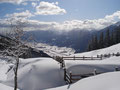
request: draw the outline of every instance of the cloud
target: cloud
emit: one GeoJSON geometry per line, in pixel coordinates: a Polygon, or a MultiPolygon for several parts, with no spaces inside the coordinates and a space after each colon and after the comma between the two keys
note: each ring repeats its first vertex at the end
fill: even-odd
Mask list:
{"type": "Polygon", "coordinates": [[[0,3],[16,3],[18,4],[22,1],[20,0],[0,0],[0,3]]]}
{"type": "Polygon", "coordinates": [[[33,2],[31,3],[33,7],[36,7],[37,3],[33,2]]]}
{"type": "Polygon", "coordinates": [[[54,3],[55,2],[51,3],[42,1],[40,3],[36,8],[36,13],[34,14],[39,15],[52,15],[65,14],[66,12],[66,10],[61,8],[58,6],[58,2],[54,3]]]}
{"type": "Polygon", "coordinates": [[[23,5],[27,5],[26,1],[40,1],[38,0],[0,0],[0,3],[8,3],[17,4],[21,4],[22,2],[23,5]]]}
{"type": "Polygon", "coordinates": [[[8,14],[4,17],[10,18],[19,19],[26,19],[31,17],[34,16],[34,15],[27,10],[26,11],[18,13],[8,14]]]}
{"type": "MultiPolygon", "coordinates": [[[[42,22],[34,20],[34,24],[30,22],[32,22],[32,19],[31,21],[27,21],[32,25],[29,26],[33,27],[31,26],[35,27],[33,29],[36,27],[39,28],[35,30],[67,30],[65,31],[74,30],[99,30],[111,25],[117,23],[115,22],[120,21],[120,11],[118,11],[116,12],[111,15],[106,15],[104,18],[91,20],[77,20],[65,21],[61,23],[55,22],[42,22]]],[[[30,30],[29,28],[28,30],[30,30]]]]}
{"type": "MultiPolygon", "coordinates": [[[[114,13],[111,15],[106,15],[104,18],[91,20],[77,20],[65,21],[61,23],[57,22],[43,22],[36,20],[29,20],[28,16],[29,17],[30,17],[33,15],[28,12],[30,11],[26,11],[27,13],[26,15],[25,12],[20,13],[18,14],[19,13],[14,13],[13,16],[15,16],[20,17],[18,16],[26,17],[26,19],[24,19],[24,22],[26,22],[26,27],[24,28],[26,31],[41,30],[48,30],[63,31],[78,30],[99,30],[104,28],[110,25],[114,24],[118,21],[120,21],[120,11],[118,11],[114,13]]],[[[4,28],[8,26],[9,25],[8,22],[3,21],[5,20],[0,20],[0,27],[4,28]]]]}
{"type": "Polygon", "coordinates": [[[116,18],[120,19],[120,11],[118,11],[116,12],[111,15],[106,15],[105,19],[112,20],[114,20],[116,18]]]}

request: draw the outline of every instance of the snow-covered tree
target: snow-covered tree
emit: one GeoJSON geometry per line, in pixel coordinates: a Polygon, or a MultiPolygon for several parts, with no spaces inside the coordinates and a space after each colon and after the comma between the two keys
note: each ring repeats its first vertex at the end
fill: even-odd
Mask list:
{"type": "Polygon", "coordinates": [[[14,90],[17,90],[18,85],[17,82],[18,77],[17,79],[18,74],[17,76],[19,64],[20,59],[19,61],[19,57],[26,53],[28,49],[27,42],[27,40],[24,40],[23,42],[22,38],[24,37],[24,32],[23,28],[25,24],[23,22],[19,21],[18,21],[14,24],[11,23],[11,32],[8,33],[10,34],[6,34],[8,35],[5,37],[9,39],[6,39],[6,42],[11,42],[9,44],[5,43],[0,43],[0,45],[6,46],[5,49],[2,50],[2,55],[6,56],[10,56],[15,58],[14,69],[13,67],[14,73],[14,90]]]}

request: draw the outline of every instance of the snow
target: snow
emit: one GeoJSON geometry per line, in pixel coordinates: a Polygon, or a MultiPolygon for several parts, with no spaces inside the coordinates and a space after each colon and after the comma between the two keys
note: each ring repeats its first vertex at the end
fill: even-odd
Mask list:
{"type": "MultiPolygon", "coordinates": [[[[120,70],[120,57],[114,57],[116,56],[108,58],[101,60],[65,60],[65,65],[68,70],[68,71],[72,71],[74,73],[84,74],[94,72],[95,68],[98,72],[107,72],[114,71],[117,66],[120,70]]],[[[117,45],[114,45],[110,47],[102,49],[92,51],[83,53],[79,53],[71,55],[72,56],[76,56],[76,57],[80,56],[84,57],[82,56],[96,56],[101,54],[105,54],[114,53],[120,52],[120,44],[115,44],[117,45]]]]}
{"type": "Polygon", "coordinates": [[[7,76],[6,72],[8,69],[8,65],[5,64],[5,62],[1,62],[0,65],[0,80],[6,80],[7,76]]]}
{"type": "Polygon", "coordinates": [[[72,71],[72,73],[77,74],[87,74],[93,72],[94,72],[95,68],[97,72],[110,72],[115,70],[115,68],[119,68],[120,70],[120,57],[113,57],[103,60],[96,60],[92,61],[94,60],[86,61],[84,61],[80,60],[82,61],[75,60],[77,61],[72,60],[74,61],[68,60],[65,61],[65,65],[68,71],[72,71]]]}
{"type": "Polygon", "coordinates": [[[78,53],[70,56],[96,56],[102,54],[109,54],[110,52],[110,54],[114,53],[117,54],[115,53],[120,52],[120,43],[115,45],[114,45],[110,47],[96,50],[88,52],[80,53],[78,53]]]}
{"type": "Polygon", "coordinates": [[[120,77],[118,76],[120,76],[120,72],[109,72],[111,73],[106,73],[98,75],[83,79],[75,83],[70,85],[66,85],[61,87],[49,89],[50,90],[120,90],[120,84],[119,86],[120,81],[120,77]]]}
{"type": "MultiPolygon", "coordinates": [[[[74,61],[70,60],[66,60],[65,63],[65,65],[68,71],[72,72],[74,74],[86,74],[94,72],[95,69],[98,73],[99,72],[103,73],[95,76],[93,76],[83,79],[82,79],[77,82],[73,84],[67,85],[60,87],[49,89],[50,90],[120,90],[120,84],[119,86],[120,80],[120,76],[119,78],[120,72],[120,71],[116,72],[115,70],[116,66],[120,70],[120,57],[113,56],[113,57],[108,58],[101,60],[72,60],[74,61]]],[[[72,55],[70,56],[95,56],[99,54],[100,56],[100,54],[104,54],[115,53],[120,52],[120,44],[115,44],[117,45],[114,45],[110,47],[102,49],[92,51],[83,53],[80,53],[72,55]]]]}
{"type": "MultiPolygon", "coordinates": [[[[51,58],[34,58],[30,59],[21,59],[18,74],[18,88],[23,90],[40,90],[56,87],[60,86],[65,85],[65,82],[63,78],[63,70],[60,69],[60,65],[54,60],[51,58]]],[[[13,78],[14,74],[12,70],[8,73],[8,78],[6,82],[7,84],[8,85],[13,86],[14,76],[13,78]]]]}
{"type": "Polygon", "coordinates": [[[14,88],[0,83],[0,90],[14,90],[14,88]]]}
{"type": "Polygon", "coordinates": [[[75,50],[71,48],[63,47],[53,46],[46,44],[42,43],[38,43],[36,46],[37,49],[40,50],[44,51],[46,53],[52,57],[55,56],[67,56],[71,55],[75,53],[75,50]]]}
{"type": "MultiPolygon", "coordinates": [[[[120,57],[113,56],[113,57],[108,58],[101,60],[88,60],[90,61],[81,60],[69,61],[71,60],[65,61],[66,68],[74,74],[81,74],[90,73],[94,71],[95,68],[97,71],[98,72],[105,72],[105,73],[93,76],[83,79],[82,79],[75,83],[67,86],[64,80],[64,74],[62,69],[60,69],[60,65],[58,62],[51,58],[45,58],[39,57],[41,58],[36,58],[20,59],[20,61],[18,73],[18,89],[21,90],[47,90],[45,89],[52,90],[96,90],[120,90],[120,84],[119,86],[120,78],[120,73],[119,71],[115,72],[115,68],[118,67],[120,71],[120,57]]],[[[41,49],[47,52],[51,55],[57,55],[61,56],[65,54],[65,56],[66,56],[73,53],[74,54],[70,56],[95,56],[99,54],[103,54],[114,53],[120,52],[120,44],[118,44],[107,48],[96,50],[89,52],[75,54],[69,49],[63,48],[62,50],[55,47],[48,47],[43,48],[44,46],[37,45],[39,46],[38,49],[41,49]],[[67,54],[64,53],[66,53],[67,51],[67,54]]],[[[12,68],[10,68],[14,65],[9,62],[8,64],[8,60],[4,60],[2,57],[0,60],[0,90],[13,90],[14,84],[14,73],[12,68]]]]}

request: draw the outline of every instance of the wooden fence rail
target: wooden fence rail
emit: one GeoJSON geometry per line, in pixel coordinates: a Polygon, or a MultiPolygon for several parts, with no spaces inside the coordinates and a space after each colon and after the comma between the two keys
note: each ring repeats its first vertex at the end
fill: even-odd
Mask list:
{"type": "MultiPolygon", "coordinates": [[[[74,74],[70,71],[69,73],[64,67],[64,79],[66,82],[66,83],[70,84],[84,78],[96,75],[103,73],[105,72],[97,72],[97,70],[95,68],[93,72],[86,74],[74,74]]],[[[120,71],[118,67],[117,68],[116,66],[115,71],[120,71]]]]}
{"type": "Polygon", "coordinates": [[[120,52],[115,53],[117,54],[113,53],[109,54],[111,53],[108,54],[102,54],[98,55],[95,57],[96,56],[92,57],[94,56],[88,57],[84,56],[82,57],[78,57],[72,56],[74,57],[70,56],[68,57],[64,57],[54,56],[53,58],[60,63],[61,68],[65,67],[65,62],[63,61],[68,60],[102,60],[106,58],[108,58],[112,56],[120,56],[120,52]]]}
{"type": "Polygon", "coordinates": [[[84,57],[86,56],[81,57],[77,57],[73,56],[75,57],[62,57],[63,60],[102,60],[102,57],[84,57]]]}
{"type": "Polygon", "coordinates": [[[65,67],[65,60],[102,60],[102,57],[86,57],[82,56],[84,57],[60,57],[57,59],[56,59],[59,63],[60,61],[60,67],[63,68],[65,67]]]}

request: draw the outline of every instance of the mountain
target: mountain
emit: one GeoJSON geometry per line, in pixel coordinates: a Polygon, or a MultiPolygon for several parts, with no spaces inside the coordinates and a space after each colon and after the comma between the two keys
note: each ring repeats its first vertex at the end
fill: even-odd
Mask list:
{"type": "Polygon", "coordinates": [[[100,32],[104,32],[105,33],[108,28],[112,31],[113,30],[114,30],[118,27],[120,27],[120,22],[117,22],[117,23],[103,29],[99,30],[79,30],[79,29],[68,31],[63,30],[65,31],[48,30],[44,31],[46,30],[38,30],[26,32],[28,33],[25,35],[33,35],[33,36],[38,43],[46,43],[51,45],[55,45],[61,47],[68,47],[72,48],[76,50],[76,52],[82,52],[86,51],[87,47],[88,47],[88,43],[89,43],[91,39],[94,34],[98,34],[98,36],[100,32]]]}
{"type": "Polygon", "coordinates": [[[87,46],[88,42],[90,39],[93,33],[97,31],[92,30],[94,31],[84,30],[77,30],[65,31],[67,32],[63,31],[61,32],[50,30],[51,31],[45,30],[47,31],[40,30],[37,30],[33,31],[27,32],[27,35],[31,35],[32,34],[36,41],[40,43],[46,43],[51,45],[55,45],[61,47],[68,47],[72,48],[76,50],[76,52],[81,52],[85,51],[85,50],[87,46]]]}
{"type": "Polygon", "coordinates": [[[120,28],[120,21],[116,23],[105,28],[98,31],[97,33],[99,34],[100,32],[104,32],[104,33],[109,29],[111,33],[113,29],[114,32],[116,29],[116,28],[120,28]]]}
{"type": "MultiPolygon", "coordinates": [[[[35,48],[33,48],[25,45],[23,46],[28,48],[25,54],[23,54],[19,57],[23,58],[27,58],[40,57],[51,57],[42,51],[40,49],[39,51],[34,49],[35,48]]],[[[6,48],[12,45],[12,46],[15,45],[16,45],[16,41],[11,38],[8,37],[3,35],[0,35],[0,51],[1,51],[5,50],[6,48]]],[[[3,53],[0,52],[0,53],[1,54],[3,53]]]]}
{"type": "Polygon", "coordinates": [[[118,22],[114,24],[107,27],[103,29],[97,30],[81,30],[77,29],[68,31],[64,30],[60,31],[54,30],[38,30],[30,31],[26,32],[26,37],[30,35],[34,35],[33,36],[38,43],[45,43],[51,45],[55,45],[61,47],[68,47],[72,48],[76,50],[76,52],[82,52],[86,51],[87,47],[88,47],[88,43],[89,43],[93,35],[96,34],[99,36],[100,33],[103,32],[105,33],[108,29],[112,31],[113,30],[114,30],[118,27],[120,27],[120,22],[118,22]]]}

